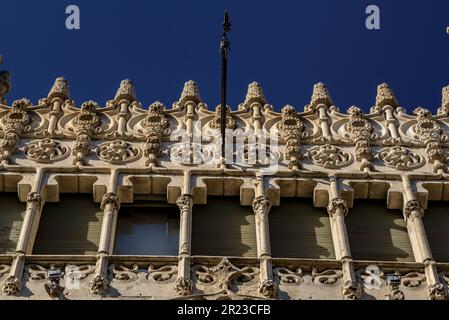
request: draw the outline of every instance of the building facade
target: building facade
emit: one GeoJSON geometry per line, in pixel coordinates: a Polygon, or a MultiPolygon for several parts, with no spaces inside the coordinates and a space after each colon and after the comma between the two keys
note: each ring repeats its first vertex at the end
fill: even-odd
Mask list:
{"type": "Polygon", "coordinates": [[[250,84],[245,101],[234,111],[227,109],[227,159],[220,157],[220,107],[209,111],[193,81],[186,82],[179,100],[169,109],[157,101],[145,109],[137,100],[132,83],[128,79],[122,82],[115,97],[104,106],[88,100],[78,108],[70,98],[67,81],[59,77],[47,96],[36,105],[25,99],[8,104],[3,97],[9,90],[9,78],[3,74],[0,83],[0,183],[0,270],[2,299],[362,299],[419,299],[442,300],[448,298],[449,268],[449,212],[446,205],[449,198],[448,152],[449,142],[449,87],[444,88],[442,103],[436,115],[421,107],[409,114],[400,106],[388,85],[379,85],[375,105],[367,115],[355,106],[342,113],[335,107],[324,84],[315,85],[310,103],[300,112],[290,105],[277,112],[267,102],[258,83],[250,84]]]}

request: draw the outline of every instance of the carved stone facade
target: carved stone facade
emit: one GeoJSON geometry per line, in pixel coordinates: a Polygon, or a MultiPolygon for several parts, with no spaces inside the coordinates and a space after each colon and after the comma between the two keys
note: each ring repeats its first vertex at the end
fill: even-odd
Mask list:
{"type": "Polygon", "coordinates": [[[375,105],[368,114],[353,106],[344,114],[334,105],[327,89],[322,83],[315,85],[310,103],[301,112],[290,105],[279,109],[269,105],[259,83],[250,84],[245,100],[236,110],[226,109],[226,123],[232,147],[225,166],[219,156],[220,107],[209,110],[202,100],[197,85],[192,81],[187,82],[178,101],[169,109],[157,101],[145,109],[138,101],[132,81],[124,80],[114,97],[104,107],[93,101],[84,102],[79,108],[71,99],[68,81],[59,77],[47,96],[34,105],[24,98],[8,105],[4,97],[10,88],[8,75],[0,72],[0,188],[2,192],[16,192],[24,207],[24,216],[17,248],[13,254],[0,255],[1,299],[114,299],[118,297],[160,299],[425,299],[439,300],[448,298],[449,265],[433,258],[426,236],[423,219],[429,200],[449,201],[449,177],[447,173],[449,140],[449,88],[443,88],[442,104],[435,116],[422,107],[409,114],[401,107],[387,84],[379,85],[375,105]],[[41,215],[48,203],[58,202],[61,193],[90,193],[103,214],[99,247],[97,255],[71,256],[33,255],[33,246],[41,215]],[[164,195],[167,203],[178,207],[180,220],[179,251],[178,256],[122,256],[114,254],[114,234],[121,205],[133,203],[137,195],[164,195]],[[191,251],[192,219],[197,205],[206,205],[210,195],[235,197],[254,214],[257,242],[257,257],[195,256],[191,251]],[[358,261],[353,259],[345,222],[358,199],[384,199],[388,208],[402,210],[416,262],[378,261],[358,261]],[[297,259],[272,256],[269,219],[273,207],[282,206],[283,197],[309,198],[315,207],[327,210],[336,259],[297,259]],[[371,264],[378,267],[377,288],[373,289],[366,280],[374,276],[366,271],[371,264]],[[397,273],[401,276],[401,283],[387,284],[386,275],[397,273]],[[263,136],[268,140],[249,145],[254,136],[263,136]],[[243,163],[233,161],[241,155],[243,163]],[[61,272],[51,279],[51,273],[61,272]]]}

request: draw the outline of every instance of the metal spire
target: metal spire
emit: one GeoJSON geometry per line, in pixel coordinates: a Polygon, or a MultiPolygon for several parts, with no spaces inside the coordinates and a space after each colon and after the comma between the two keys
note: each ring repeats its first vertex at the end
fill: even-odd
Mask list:
{"type": "Polygon", "coordinates": [[[227,33],[231,31],[231,25],[229,15],[226,9],[224,16],[223,29],[223,33],[220,46],[221,60],[221,126],[222,148],[222,159],[225,160],[225,147],[226,125],[226,120],[227,98],[227,64],[228,50],[230,50],[230,43],[227,37],[227,33]]]}

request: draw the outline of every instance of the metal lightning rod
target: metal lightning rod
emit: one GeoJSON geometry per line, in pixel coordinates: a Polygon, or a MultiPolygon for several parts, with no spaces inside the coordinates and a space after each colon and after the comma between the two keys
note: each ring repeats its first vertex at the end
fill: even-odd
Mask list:
{"type": "Polygon", "coordinates": [[[222,148],[222,160],[226,159],[225,158],[225,151],[226,121],[227,95],[227,64],[228,52],[230,48],[230,43],[227,37],[227,33],[231,31],[231,25],[229,16],[228,11],[225,11],[224,17],[223,28],[223,33],[220,46],[221,60],[221,126],[222,148]]]}

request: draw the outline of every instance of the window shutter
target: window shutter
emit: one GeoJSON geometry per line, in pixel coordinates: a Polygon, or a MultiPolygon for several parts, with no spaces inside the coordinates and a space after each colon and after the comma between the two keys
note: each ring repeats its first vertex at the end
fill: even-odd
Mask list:
{"type": "Polygon", "coordinates": [[[350,209],[346,221],[352,255],[354,259],[359,260],[382,261],[404,261],[413,262],[414,258],[405,222],[401,210],[388,210],[384,200],[375,201],[371,200],[365,201],[356,201],[353,209],[350,209]]]}
{"type": "Polygon", "coordinates": [[[92,195],[70,194],[60,195],[60,203],[48,203],[44,205],[41,217],[33,252],[35,254],[62,255],[84,255],[97,254],[101,231],[103,213],[100,208],[100,204],[93,202],[92,195]]]}
{"type": "Polygon", "coordinates": [[[26,208],[26,204],[19,202],[17,194],[11,193],[2,193],[0,196],[0,254],[7,254],[14,253],[16,249],[17,243],[20,235],[21,229],[23,222],[23,218],[26,208]]]}
{"type": "Polygon", "coordinates": [[[193,207],[192,226],[192,255],[218,256],[257,257],[257,251],[255,221],[254,215],[251,207],[244,207],[240,205],[238,198],[227,198],[209,197],[206,205],[196,205],[193,207]]]}
{"type": "Polygon", "coordinates": [[[272,256],[278,258],[335,259],[335,256],[331,231],[329,217],[325,208],[314,208],[311,200],[299,198],[282,198],[280,207],[272,207],[269,215],[272,256]]]}
{"type": "Polygon", "coordinates": [[[447,202],[429,202],[428,208],[423,219],[432,254],[438,262],[442,262],[449,263],[449,210],[447,202]]]}

